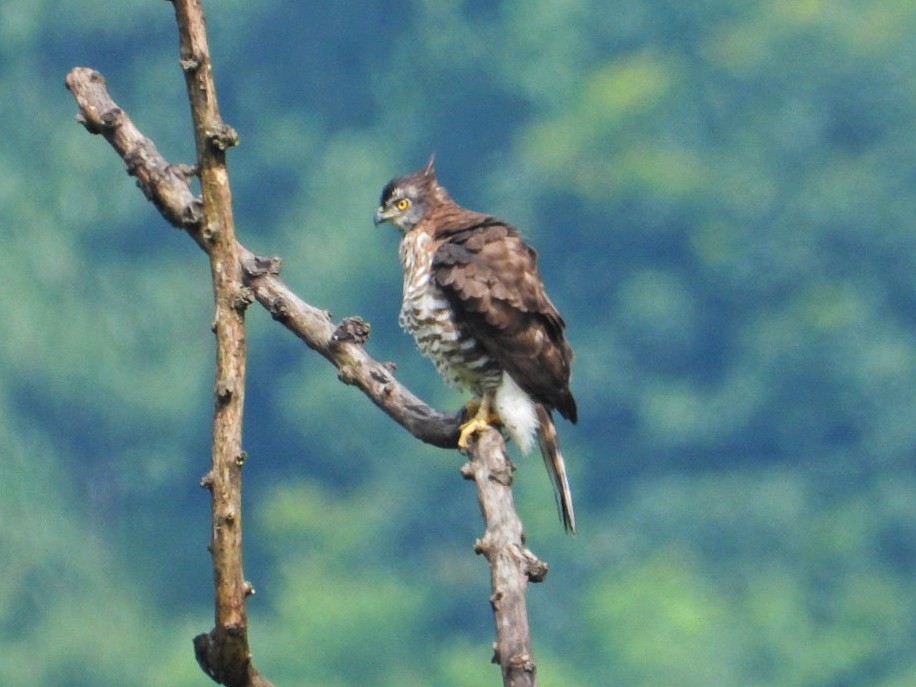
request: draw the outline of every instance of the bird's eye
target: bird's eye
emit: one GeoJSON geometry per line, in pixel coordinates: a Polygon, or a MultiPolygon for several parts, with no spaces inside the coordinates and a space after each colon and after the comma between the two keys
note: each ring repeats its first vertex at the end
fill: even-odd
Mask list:
{"type": "Polygon", "coordinates": [[[409,199],[405,198],[402,198],[396,201],[395,206],[398,210],[403,211],[410,207],[411,204],[409,199]]]}

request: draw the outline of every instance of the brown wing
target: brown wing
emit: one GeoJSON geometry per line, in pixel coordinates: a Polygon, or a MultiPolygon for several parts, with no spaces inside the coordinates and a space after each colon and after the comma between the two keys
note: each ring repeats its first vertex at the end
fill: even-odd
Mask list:
{"type": "Polygon", "coordinates": [[[556,308],[547,296],[537,268],[537,253],[524,243],[514,228],[490,217],[470,227],[451,231],[435,253],[432,268],[434,278],[447,297],[459,322],[534,400],[558,411],[564,417],[575,423],[577,416],[576,404],[569,390],[570,367],[572,351],[564,336],[565,323],[556,308]]]}

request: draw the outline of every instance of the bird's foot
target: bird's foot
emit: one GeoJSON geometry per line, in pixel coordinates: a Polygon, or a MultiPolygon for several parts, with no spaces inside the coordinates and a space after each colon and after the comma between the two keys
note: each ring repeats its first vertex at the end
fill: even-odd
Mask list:
{"type": "Polygon", "coordinates": [[[496,413],[489,410],[489,404],[483,403],[478,399],[472,399],[466,406],[467,415],[473,414],[470,419],[459,426],[460,433],[457,446],[461,449],[467,449],[470,438],[474,433],[486,430],[496,425],[502,424],[500,416],[496,413]]]}
{"type": "Polygon", "coordinates": [[[467,449],[470,438],[474,433],[488,429],[491,425],[486,420],[476,416],[460,426],[460,432],[458,442],[458,447],[462,449],[467,449]]]}

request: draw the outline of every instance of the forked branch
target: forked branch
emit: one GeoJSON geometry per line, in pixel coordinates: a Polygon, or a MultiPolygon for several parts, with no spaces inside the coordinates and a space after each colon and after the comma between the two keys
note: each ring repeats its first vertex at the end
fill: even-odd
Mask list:
{"type": "MultiPolygon", "coordinates": [[[[216,310],[217,359],[212,466],[201,482],[212,492],[213,537],[211,541],[216,592],[215,628],[195,638],[195,651],[202,668],[217,682],[235,687],[269,687],[270,683],[253,667],[247,640],[247,622],[244,599],[253,590],[242,574],[241,520],[242,410],[244,397],[245,353],[244,310],[255,299],[278,321],[335,366],[341,381],[358,387],[389,416],[422,441],[444,448],[455,448],[463,413],[444,414],[431,408],[395,379],[393,365],[373,360],[364,347],[369,328],[360,318],[348,318],[335,324],[328,313],[301,300],[279,278],[280,259],[258,257],[235,240],[225,149],[235,143],[235,133],[219,117],[200,0],[173,0],[179,25],[181,58],[194,120],[198,157],[197,166],[169,164],[110,96],[103,76],[94,70],[77,66],[67,74],[66,83],[79,105],[78,119],[90,133],[102,135],[117,152],[143,192],[168,222],[186,231],[210,258],[216,310]],[[194,195],[188,180],[196,174],[201,180],[201,197],[194,195]]],[[[497,634],[494,661],[501,665],[504,684],[522,687],[535,685],[535,670],[531,655],[525,596],[528,582],[542,581],[548,567],[528,550],[511,495],[511,466],[500,433],[489,429],[471,442],[462,474],[476,482],[486,530],[474,549],[486,557],[491,569],[491,598],[497,634]]]]}
{"type": "MultiPolygon", "coordinates": [[[[241,266],[243,283],[270,315],[336,367],[343,382],[359,387],[373,402],[418,439],[441,448],[456,448],[462,413],[442,413],[428,406],[395,378],[393,364],[376,361],[367,353],[363,344],[368,336],[367,325],[359,326],[355,317],[336,324],[327,311],[310,305],[297,296],[280,278],[281,259],[260,257],[237,242],[236,250],[241,266]]],[[[195,167],[170,163],[163,158],[152,141],[141,133],[130,118],[111,98],[104,77],[97,71],[83,67],[75,67],[67,74],[66,84],[80,107],[77,119],[90,133],[102,135],[124,161],[128,174],[135,177],[144,194],[173,226],[184,230],[206,251],[202,200],[192,192],[189,181],[195,167]]]]}

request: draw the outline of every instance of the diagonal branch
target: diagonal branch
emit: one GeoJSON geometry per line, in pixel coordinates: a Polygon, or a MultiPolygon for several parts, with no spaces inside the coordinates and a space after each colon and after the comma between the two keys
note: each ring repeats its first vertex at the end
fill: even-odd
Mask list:
{"type": "MultiPolygon", "coordinates": [[[[338,369],[341,380],[358,387],[377,405],[403,427],[420,440],[442,448],[455,448],[457,442],[461,413],[445,414],[431,408],[395,379],[392,364],[376,361],[367,353],[363,344],[368,337],[368,325],[361,325],[353,318],[335,325],[327,311],[309,305],[289,289],[279,276],[281,259],[259,257],[239,243],[237,249],[245,284],[251,289],[254,297],[276,319],[311,348],[327,359],[338,369]]],[[[75,67],[67,74],[66,84],[81,108],[76,118],[90,133],[102,135],[125,162],[128,174],[135,177],[142,192],[172,225],[184,230],[206,251],[201,200],[193,194],[189,182],[193,167],[167,163],[152,141],[140,132],[129,117],[110,97],[104,77],[97,71],[83,67],[75,67]]]]}

